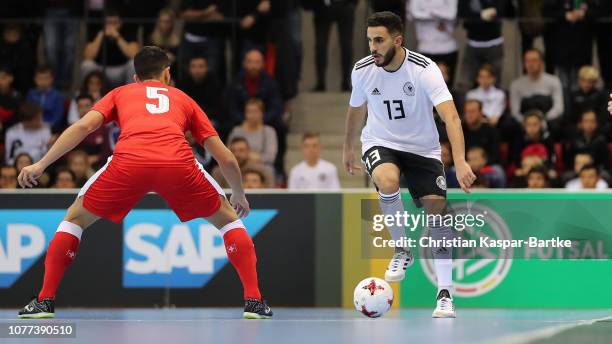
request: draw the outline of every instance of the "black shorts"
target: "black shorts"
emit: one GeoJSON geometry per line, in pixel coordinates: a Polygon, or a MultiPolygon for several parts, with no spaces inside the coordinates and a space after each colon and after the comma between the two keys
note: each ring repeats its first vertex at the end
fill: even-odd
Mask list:
{"type": "Polygon", "coordinates": [[[382,163],[391,163],[396,165],[407,181],[409,190],[413,199],[419,199],[424,196],[431,195],[437,195],[446,197],[446,180],[443,165],[439,160],[432,158],[428,158],[415,154],[396,150],[380,146],[374,146],[367,150],[363,156],[362,161],[366,167],[366,171],[371,178],[373,170],[382,163]]]}

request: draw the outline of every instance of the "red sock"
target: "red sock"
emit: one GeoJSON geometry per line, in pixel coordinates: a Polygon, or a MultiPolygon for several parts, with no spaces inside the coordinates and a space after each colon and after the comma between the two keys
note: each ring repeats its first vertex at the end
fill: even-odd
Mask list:
{"type": "Polygon", "coordinates": [[[55,296],[56,290],[67,268],[74,260],[79,246],[80,240],[76,235],[61,231],[57,231],[50,243],[46,254],[45,263],[45,269],[43,286],[38,296],[39,301],[45,298],[54,298],[55,296]]]}
{"type": "Polygon", "coordinates": [[[258,286],[258,278],[256,268],[256,264],[257,260],[253,242],[244,228],[234,228],[225,233],[223,237],[228,259],[237,271],[244,289],[244,299],[251,298],[261,300],[261,295],[258,286]]]}

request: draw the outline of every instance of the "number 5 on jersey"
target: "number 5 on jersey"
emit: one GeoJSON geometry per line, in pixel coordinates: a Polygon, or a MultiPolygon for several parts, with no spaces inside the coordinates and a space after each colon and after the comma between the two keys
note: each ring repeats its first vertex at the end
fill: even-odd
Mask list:
{"type": "Polygon", "coordinates": [[[146,87],[147,98],[158,101],[156,104],[150,103],[146,103],[146,109],[152,114],[160,114],[165,113],[169,111],[169,100],[168,96],[162,93],[158,93],[161,91],[168,92],[167,88],[150,87],[146,87]]]}

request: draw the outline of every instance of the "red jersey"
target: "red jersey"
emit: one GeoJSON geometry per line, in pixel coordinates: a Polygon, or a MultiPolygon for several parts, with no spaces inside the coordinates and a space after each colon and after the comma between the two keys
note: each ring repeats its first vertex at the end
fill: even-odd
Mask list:
{"type": "Polygon", "coordinates": [[[116,121],[122,130],[113,154],[113,159],[128,164],[162,166],[189,164],[193,165],[195,159],[191,148],[185,137],[185,132],[190,131],[197,142],[201,144],[206,138],[217,134],[203,110],[188,96],[180,90],[157,81],[149,81],[142,83],[134,83],[116,88],[110,92],[96,103],[92,109],[101,113],[105,119],[105,123],[116,121]]]}

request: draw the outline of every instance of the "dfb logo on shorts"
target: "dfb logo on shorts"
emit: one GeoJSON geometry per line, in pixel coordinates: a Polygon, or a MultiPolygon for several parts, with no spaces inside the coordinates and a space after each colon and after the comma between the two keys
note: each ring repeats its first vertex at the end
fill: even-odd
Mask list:
{"type": "Polygon", "coordinates": [[[445,177],[443,176],[438,176],[436,179],[436,183],[437,185],[440,189],[445,190],[447,189],[445,177]]]}
{"type": "Polygon", "coordinates": [[[414,96],[415,94],[415,88],[413,84],[409,81],[404,84],[403,89],[404,93],[409,96],[414,96]]]}

